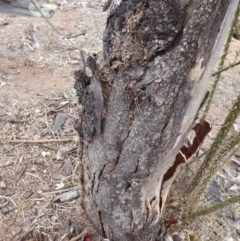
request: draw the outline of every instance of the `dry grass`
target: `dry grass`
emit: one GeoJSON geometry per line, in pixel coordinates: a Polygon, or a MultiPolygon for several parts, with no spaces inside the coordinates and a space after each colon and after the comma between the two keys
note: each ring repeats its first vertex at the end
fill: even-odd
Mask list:
{"type": "Polygon", "coordinates": [[[75,35],[81,32],[87,33],[75,39],[67,40],[57,34],[43,19],[4,15],[0,15],[0,39],[1,43],[0,50],[0,151],[0,240],[67,240],[83,231],[77,226],[85,221],[79,202],[81,194],[79,186],[79,178],[80,168],[77,150],[78,136],[74,129],[73,124],[80,111],[73,87],[73,71],[78,69],[79,49],[89,52],[98,52],[102,49],[101,38],[105,22],[106,14],[101,11],[102,1],[79,1],[73,0],[67,1],[47,1],[59,4],[59,9],[51,21],[58,30],[64,34],[75,35]],[[59,113],[65,114],[66,118],[63,125],[54,134],[53,126],[59,113]],[[21,139],[21,143],[8,142],[21,139]],[[61,140],[52,142],[49,140],[61,140]],[[68,196],[60,196],[64,194],[68,196]]]}
{"type": "Polygon", "coordinates": [[[64,38],[56,33],[52,28],[44,19],[15,16],[9,17],[5,15],[0,15],[0,28],[1,32],[0,39],[1,44],[0,49],[0,55],[1,55],[7,58],[23,60],[26,65],[30,66],[34,65],[40,67],[62,67],[67,65],[65,64],[78,64],[77,60],[79,59],[78,52],[79,48],[89,51],[98,52],[102,49],[101,43],[102,33],[106,17],[106,13],[101,12],[101,7],[104,1],[76,1],[72,0],[67,3],[64,1],[46,1],[54,4],[58,3],[59,9],[55,14],[50,21],[62,34],[71,36],[76,35],[79,33],[85,33],[85,35],[69,40],[64,38]]]}
{"type": "MultiPolygon", "coordinates": [[[[46,240],[52,240],[54,235],[60,237],[68,236],[67,229],[62,228],[64,221],[63,214],[72,214],[81,213],[80,207],[77,202],[76,198],[80,196],[79,189],[79,163],[77,153],[78,136],[73,127],[73,122],[76,118],[79,111],[75,97],[75,93],[64,94],[66,96],[57,95],[51,99],[42,100],[41,104],[26,106],[18,103],[14,106],[14,110],[18,109],[18,114],[16,118],[17,123],[5,122],[1,122],[0,126],[2,141],[0,148],[1,162],[1,193],[0,197],[1,213],[1,222],[0,231],[5,236],[3,240],[12,240],[22,232],[23,220],[30,219],[32,228],[34,226],[34,233],[42,233],[48,237],[46,240]],[[65,113],[66,119],[62,127],[54,134],[52,131],[53,124],[58,113],[65,113]],[[62,202],[56,199],[56,197],[71,190],[73,187],[77,187],[75,197],[62,202]],[[12,144],[7,142],[10,140],[34,140],[37,142],[30,144],[20,143],[12,144]],[[65,151],[65,155],[59,156],[59,151],[63,152],[63,146],[65,151]],[[54,138],[60,142],[47,143],[54,138]],[[44,138],[45,143],[38,144],[44,138]],[[70,140],[66,142],[60,141],[64,139],[70,140]],[[17,122],[22,120],[26,122],[17,122]]],[[[8,114],[12,112],[10,109],[8,114]]]]}

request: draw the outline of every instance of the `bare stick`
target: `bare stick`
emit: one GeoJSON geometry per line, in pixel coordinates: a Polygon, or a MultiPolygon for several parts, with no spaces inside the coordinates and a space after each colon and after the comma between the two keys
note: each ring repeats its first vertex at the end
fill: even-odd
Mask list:
{"type": "Polygon", "coordinates": [[[15,207],[17,207],[16,203],[9,197],[1,195],[0,194],[0,198],[3,198],[11,201],[15,207]]]}
{"type": "Polygon", "coordinates": [[[212,76],[215,76],[227,70],[236,66],[240,64],[240,61],[236,62],[232,64],[231,64],[228,66],[212,74],[212,76]]]}
{"type": "Polygon", "coordinates": [[[32,3],[36,9],[46,21],[53,29],[56,33],[62,36],[67,39],[69,39],[76,38],[80,36],[85,35],[85,32],[83,32],[79,34],[72,36],[68,36],[64,34],[63,34],[57,30],[55,26],[46,18],[38,6],[35,2],[34,0],[30,0],[31,4],[32,3]]]}
{"type": "Polygon", "coordinates": [[[71,239],[70,241],[76,241],[83,237],[87,234],[87,229],[84,230],[78,235],[71,239]]]}
{"type": "Polygon", "coordinates": [[[58,190],[50,192],[42,193],[42,195],[47,195],[59,193],[63,192],[67,192],[75,189],[77,190],[80,188],[77,186],[74,187],[66,189],[58,190]]]}
{"type": "Polygon", "coordinates": [[[71,139],[45,139],[41,140],[12,140],[4,142],[0,142],[0,144],[12,143],[16,143],[31,144],[43,144],[48,143],[63,142],[69,142],[73,140],[71,139]]]}
{"type": "Polygon", "coordinates": [[[25,166],[20,173],[17,179],[17,183],[21,177],[24,173],[27,168],[27,167],[29,163],[27,162],[25,166]]]}

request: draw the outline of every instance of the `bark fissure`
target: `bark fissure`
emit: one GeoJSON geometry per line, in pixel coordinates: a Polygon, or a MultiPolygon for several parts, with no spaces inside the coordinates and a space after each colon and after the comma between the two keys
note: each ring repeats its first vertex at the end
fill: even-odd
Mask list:
{"type": "Polygon", "coordinates": [[[101,211],[98,212],[98,213],[101,225],[102,233],[103,233],[103,237],[106,238],[107,237],[104,229],[104,225],[103,224],[101,211]]]}

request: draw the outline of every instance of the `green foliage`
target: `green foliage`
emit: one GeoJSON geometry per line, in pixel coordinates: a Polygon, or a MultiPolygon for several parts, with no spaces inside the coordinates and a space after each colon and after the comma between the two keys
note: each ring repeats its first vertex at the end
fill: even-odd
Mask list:
{"type": "Polygon", "coordinates": [[[234,204],[238,202],[240,202],[240,195],[236,195],[238,196],[230,198],[228,200],[221,202],[213,206],[196,212],[192,214],[192,217],[198,216],[197,217],[205,215],[208,215],[218,210],[223,209],[223,208],[232,204],[234,204]]]}
{"type": "Polygon", "coordinates": [[[214,158],[212,162],[213,164],[209,169],[206,174],[206,176],[204,180],[203,179],[202,184],[195,197],[196,200],[198,200],[201,196],[205,190],[207,186],[210,181],[211,177],[217,172],[219,166],[220,166],[230,158],[224,159],[224,158],[229,152],[231,150],[239,144],[240,140],[240,132],[238,135],[230,137],[230,141],[226,144],[223,145],[225,145],[214,158]]]}

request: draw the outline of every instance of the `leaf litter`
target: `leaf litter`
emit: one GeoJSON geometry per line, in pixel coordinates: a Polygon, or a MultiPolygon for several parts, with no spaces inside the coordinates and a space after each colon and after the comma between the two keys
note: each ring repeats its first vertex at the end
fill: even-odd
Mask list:
{"type": "Polygon", "coordinates": [[[0,49],[0,187],[0,241],[11,240],[70,240],[82,233],[86,224],[86,219],[81,209],[79,198],[81,194],[79,177],[80,171],[78,152],[78,135],[74,128],[74,123],[81,110],[77,103],[77,99],[73,88],[74,82],[73,73],[78,67],[80,46],[83,51],[98,53],[102,49],[101,42],[102,34],[107,14],[100,11],[104,1],[85,1],[71,0],[66,2],[62,1],[51,0],[47,1],[58,5],[59,9],[51,20],[57,29],[64,34],[72,34],[85,31],[85,34],[75,39],[67,40],[58,35],[43,19],[18,16],[4,15],[0,16],[0,31],[5,34],[0,35],[1,44],[0,49]]]}
{"type": "MultiPolygon", "coordinates": [[[[1,230],[8,240],[13,239],[20,235],[15,231],[21,228],[22,222],[22,218],[27,216],[36,224],[33,232],[32,228],[22,233],[23,237],[31,233],[42,233],[46,240],[51,240],[55,234],[61,232],[61,218],[51,221],[52,216],[58,217],[61,214],[66,212],[81,213],[78,209],[77,200],[79,196],[79,187],[69,191],[69,188],[78,187],[79,184],[78,171],[77,145],[78,141],[77,134],[73,127],[68,126],[67,134],[63,123],[53,134],[51,128],[55,120],[55,114],[35,115],[34,107],[31,108],[28,121],[23,123],[1,122],[1,144],[0,148],[1,156],[1,193],[0,197],[1,213],[1,230]],[[66,150],[61,158],[57,157],[58,150],[66,150]],[[59,199],[62,204],[57,204],[56,209],[53,209],[53,204],[59,199]],[[61,190],[61,196],[53,190],[61,190]],[[15,229],[9,228],[13,225],[12,219],[14,222],[15,229]],[[61,142],[61,140],[69,140],[66,142],[61,142]],[[11,144],[10,141],[17,141],[11,144]],[[18,140],[23,141],[18,144],[18,140]],[[77,170],[73,172],[75,166],[77,170]]],[[[75,98],[75,93],[70,93],[68,99],[68,104],[60,111],[68,118],[68,113],[77,113],[78,109],[75,98]]],[[[44,100],[40,107],[38,103],[39,113],[48,113],[51,108],[52,100],[44,100]]],[[[22,115],[26,110],[29,111],[28,107],[22,105],[19,115],[22,115]]]]}

